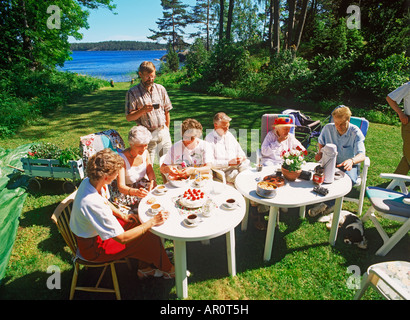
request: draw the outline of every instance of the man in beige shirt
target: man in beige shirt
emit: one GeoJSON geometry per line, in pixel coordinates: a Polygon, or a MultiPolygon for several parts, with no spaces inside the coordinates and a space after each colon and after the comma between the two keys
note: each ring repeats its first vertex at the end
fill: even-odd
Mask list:
{"type": "Polygon", "coordinates": [[[139,66],[139,75],[141,79],[140,83],[129,90],[126,95],[125,112],[127,121],[134,121],[138,124],[145,126],[152,133],[152,138],[148,146],[148,151],[153,164],[157,154],[160,156],[167,153],[172,145],[169,129],[170,123],[170,116],[169,111],[173,108],[166,90],[162,85],[154,83],[156,76],[156,68],[152,62],[146,61],[139,66]]]}

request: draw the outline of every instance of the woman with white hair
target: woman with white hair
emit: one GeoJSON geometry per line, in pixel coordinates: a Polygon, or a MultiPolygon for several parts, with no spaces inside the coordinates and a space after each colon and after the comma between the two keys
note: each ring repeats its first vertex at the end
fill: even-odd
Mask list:
{"type": "Polygon", "coordinates": [[[119,170],[117,181],[117,187],[119,192],[113,192],[112,198],[115,202],[129,206],[133,209],[136,209],[140,200],[148,194],[156,185],[156,178],[147,148],[152,137],[150,131],[145,127],[141,125],[131,127],[128,137],[129,147],[118,154],[123,158],[125,166],[119,170]]]}

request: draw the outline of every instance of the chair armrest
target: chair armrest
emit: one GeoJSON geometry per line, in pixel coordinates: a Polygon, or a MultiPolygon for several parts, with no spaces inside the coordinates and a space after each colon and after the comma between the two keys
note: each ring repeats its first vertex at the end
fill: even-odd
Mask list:
{"type": "Polygon", "coordinates": [[[399,180],[406,182],[410,182],[410,176],[398,174],[388,173],[381,173],[380,176],[382,178],[390,179],[399,180]]]}
{"type": "Polygon", "coordinates": [[[402,193],[407,195],[409,193],[406,186],[405,182],[410,182],[410,176],[403,175],[399,174],[381,173],[380,176],[382,178],[389,179],[393,179],[387,187],[387,189],[392,190],[396,187],[399,186],[402,193]]]}

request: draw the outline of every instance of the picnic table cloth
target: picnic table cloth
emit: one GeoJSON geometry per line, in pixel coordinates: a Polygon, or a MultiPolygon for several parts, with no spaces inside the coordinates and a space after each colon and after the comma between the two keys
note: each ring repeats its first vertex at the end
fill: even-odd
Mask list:
{"type": "Polygon", "coordinates": [[[22,168],[20,158],[27,154],[32,144],[26,144],[13,149],[6,149],[0,148],[0,284],[4,276],[10,257],[16,236],[19,223],[19,218],[23,208],[24,202],[27,196],[27,186],[29,177],[18,172],[14,169],[7,166],[10,165],[18,168],[22,168]]]}

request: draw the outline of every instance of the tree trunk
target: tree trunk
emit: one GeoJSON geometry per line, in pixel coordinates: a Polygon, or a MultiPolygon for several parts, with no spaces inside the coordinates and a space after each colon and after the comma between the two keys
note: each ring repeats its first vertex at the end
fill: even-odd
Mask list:
{"type": "Polygon", "coordinates": [[[234,0],[229,0],[228,16],[226,32],[226,37],[227,41],[230,41],[231,39],[231,34],[232,18],[233,14],[234,0]]]}
{"type": "Polygon", "coordinates": [[[290,48],[292,44],[293,40],[294,23],[295,17],[296,4],[296,0],[288,0],[289,15],[288,22],[287,34],[286,49],[290,48]]]}
{"type": "Polygon", "coordinates": [[[224,0],[220,0],[220,10],[219,27],[219,41],[222,41],[223,39],[223,32],[224,10],[224,0]]]}
{"type": "Polygon", "coordinates": [[[273,51],[277,53],[281,52],[280,51],[280,25],[279,21],[280,17],[280,0],[273,0],[274,3],[273,8],[274,14],[273,33],[273,51]]]}
{"type": "Polygon", "coordinates": [[[301,39],[302,34],[303,32],[304,26],[306,19],[307,10],[308,0],[303,0],[302,6],[302,10],[300,15],[300,19],[298,25],[297,31],[295,39],[296,39],[295,47],[295,51],[297,51],[299,47],[301,39]]]}

